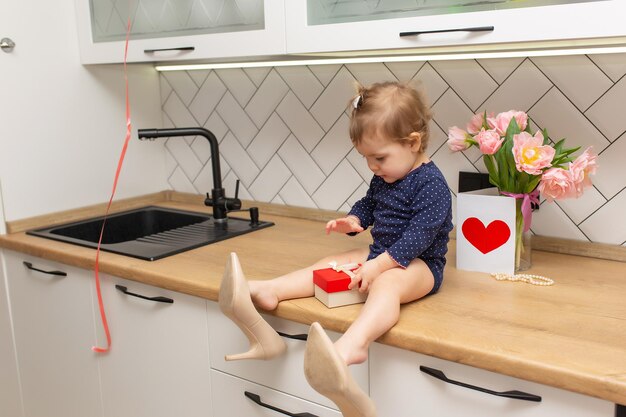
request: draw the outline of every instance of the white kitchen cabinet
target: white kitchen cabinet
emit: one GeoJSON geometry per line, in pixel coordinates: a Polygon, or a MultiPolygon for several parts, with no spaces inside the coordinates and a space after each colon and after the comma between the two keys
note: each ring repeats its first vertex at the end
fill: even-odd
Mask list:
{"type": "Polygon", "coordinates": [[[285,31],[284,0],[190,0],[186,1],[166,0],[141,0],[129,3],[112,0],[75,0],[81,63],[88,64],[123,62],[126,30],[129,11],[127,5],[132,4],[132,26],[127,62],[176,61],[207,59],[225,59],[237,57],[285,54],[285,31]]]}
{"type": "MultiPolygon", "coordinates": [[[[284,337],[288,350],[282,355],[267,361],[261,360],[250,360],[224,361],[224,355],[247,351],[249,347],[248,341],[238,327],[222,314],[217,303],[209,301],[208,305],[209,327],[209,338],[212,368],[306,400],[336,409],[336,405],[332,402],[312,389],[305,378],[303,368],[306,342],[302,340],[284,337]]],[[[276,331],[290,336],[307,335],[309,326],[267,315],[263,316],[276,331]]],[[[367,393],[369,389],[368,362],[362,364],[350,366],[350,371],[361,388],[367,393]]],[[[336,340],[340,335],[334,332],[328,332],[329,338],[336,340]]]]}
{"type": "MultiPolygon", "coordinates": [[[[207,335],[206,300],[199,298],[146,285],[103,274],[101,275],[103,296],[112,337],[112,347],[109,353],[100,355],[98,359],[100,370],[105,417],[208,417],[212,416],[210,373],[207,335]],[[156,301],[139,298],[135,294],[149,298],[160,297],[169,298],[173,303],[156,301]],[[132,295],[123,293],[116,286],[125,287],[132,295]]],[[[99,331],[99,343],[104,346],[105,340],[103,332],[99,331]]]]}
{"type": "Polygon", "coordinates": [[[15,252],[5,250],[4,254],[12,319],[13,324],[20,382],[22,390],[25,417],[93,417],[102,416],[102,410],[97,361],[91,349],[95,342],[95,332],[92,299],[92,282],[87,271],[15,252]],[[25,262],[35,269],[29,269],[25,262]]]}
{"type": "MultiPolygon", "coordinates": [[[[276,416],[279,409],[293,414],[304,413],[320,417],[340,417],[335,405],[311,389],[303,376],[303,340],[287,339],[288,349],[284,355],[269,361],[247,360],[224,362],[224,355],[247,350],[248,342],[235,325],[222,315],[215,302],[102,274],[102,289],[113,340],[111,352],[96,355],[90,348],[94,344],[105,345],[98,314],[92,272],[3,249],[6,276],[0,271],[0,388],[9,390],[0,392],[0,415],[14,417],[158,417],[183,416],[187,417],[276,416]],[[128,292],[149,298],[166,297],[174,302],[167,303],[138,298],[128,292]],[[13,328],[16,356],[4,341],[12,337],[13,328]],[[20,383],[11,368],[17,365],[20,383]],[[126,293],[121,292],[116,286],[126,287],[126,293]],[[18,397],[21,386],[23,401],[18,397]]],[[[614,405],[610,402],[373,342],[367,364],[349,367],[362,388],[375,402],[380,416],[409,417],[418,416],[511,417],[614,417],[614,405]],[[491,395],[483,390],[498,392],[519,391],[541,397],[540,403],[491,395]],[[438,370],[451,380],[484,389],[480,391],[439,380],[422,371],[420,366],[438,370]]],[[[264,316],[276,330],[290,335],[307,334],[308,326],[271,316],[264,316]]],[[[333,340],[339,334],[328,332],[333,340]]]]}
{"type": "Polygon", "coordinates": [[[282,415],[317,417],[342,417],[338,411],[318,405],[267,387],[214,370],[211,370],[211,376],[213,388],[212,395],[215,417],[274,417],[282,415]]]}
{"type": "Polygon", "coordinates": [[[532,2],[535,6],[527,7],[465,12],[464,3],[477,3],[470,1],[429,1],[437,5],[426,7],[424,13],[440,13],[405,17],[412,12],[392,12],[406,8],[419,8],[414,1],[366,1],[295,0],[285,2],[287,53],[319,53],[323,52],[398,49],[466,47],[476,50],[497,48],[498,44],[574,40],[579,44],[597,38],[606,38],[626,35],[626,27],[623,23],[623,17],[626,13],[626,3],[622,0],[606,0],[536,6],[538,4],[549,4],[555,1],[532,2]],[[429,33],[400,37],[400,32],[435,31],[494,26],[493,31],[429,33]],[[315,10],[321,10],[325,18],[317,20],[334,23],[314,24],[315,10]],[[387,13],[379,13],[377,8],[382,8],[389,4],[393,6],[385,9],[387,13]],[[450,7],[451,2],[458,7],[450,7]],[[308,6],[312,11],[309,17],[308,6]],[[354,11],[345,10],[352,7],[354,11]]]}
{"type": "Polygon", "coordinates": [[[21,405],[21,393],[20,393],[13,334],[11,324],[7,290],[6,291],[4,268],[3,253],[0,249],[0,371],[0,412],[0,416],[23,416],[21,405]]]}
{"type": "Polygon", "coordinates": [[[548,417],[557,416],[580,417],[614,417],[614,403],[555,388],[495,373],[385,345],[375,343],[370,347],[371,397],[376,404],[379,415],[399,417],[413,417],[417,415],[425,417],[446,416],[485,417],[548,417]],[[422,371],[419,367],[426,367],[441,371],[448,379],[497,392],[512,391],[519,391],[541,397],[541,401],[537,402],[500,397],[440,380],[422,371]]]}

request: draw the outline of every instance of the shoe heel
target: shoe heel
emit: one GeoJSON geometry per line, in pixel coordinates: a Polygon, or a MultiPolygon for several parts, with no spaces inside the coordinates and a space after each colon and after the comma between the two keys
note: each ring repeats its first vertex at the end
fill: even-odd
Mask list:
{"type": "Polygon", "coordinates": [[[263,349],[258,345],[253,345],[249,351],[237,354],[225,355],[225,360],[230,361],[250,359],[265,359],[263,349]]]}
{"type": "Polygon", "coordinates": [[[245,335],[250,343],[250,349],[246,352],[224,356],[226,361],[249,359],[254,359],[267,360],[278,356],[285,352],[287,347],[285,343],[272,327],[259,315],[259,320],[250,327],[240,325],[239,323],[236,323],[245,335]]]}

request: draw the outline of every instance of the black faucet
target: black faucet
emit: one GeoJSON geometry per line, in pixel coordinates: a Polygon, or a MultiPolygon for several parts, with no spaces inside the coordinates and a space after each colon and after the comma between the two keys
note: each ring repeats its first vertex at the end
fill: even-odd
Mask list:
{"type": "Polygon", "coordinates": [[[201,127],[193,127],[189,128],[151,129],[138,129],[138,139],[150,139],[166,137],[195,136],[203,136],[209,141],[210,145],[212,163],[213,187],[210,197],[208,193],[204,204],[213,208],[213,213],[214,221],[219,222],[223,222],[227,221],[227,213],[230,211],[239,211],[241,208],[241,200],[237,199],[238,191],[238,183],[235,198],[229,198],[225,197],[225,192],[222,183],[218,142],[213,133],[206,129],[201,127]]]}

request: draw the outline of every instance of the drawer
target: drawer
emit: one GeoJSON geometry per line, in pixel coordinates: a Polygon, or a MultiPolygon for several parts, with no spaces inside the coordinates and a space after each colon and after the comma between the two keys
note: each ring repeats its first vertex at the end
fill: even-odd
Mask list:
{"type": "Polygon", "coordinates": [[[375,343],[370,347],[371,387],[371,397],[375,402],[381,415],[399,417],[432,416],[495,417],[550,417],[557,416],[580,417],[612,417],[614,412],[614,403],[555,388],[416,353],[375,343]],[[541,402],[534,402],[500,397],[441,381],[421,371],[419,366],[424,366],[442,371],[449,379],[499,392],[516,390],[540,396],[541,402]]]}
{"type": "MultiPolygon", "coordinates": [[[[259,360],[224,361],[224,355],[248,351],[249,343],[238,327],[222,314],[216,302],[208,302],[209,344],[211,367],[216,369],[304,399],[336,409],[335,404],[311,388],[305,378],[303,368],[304,359],[305,341],[286,338],[287,352],[281,356],[267,361],[259,360]]],[[[309,326],[270,316],[263,316],[275,330],[291,335],[307,334],[309,326]]],[[[368,361],[362,364],[349,366],[353,376],[364,392],[369,393],[368,368],[368,361]]],[[[341,335],[334,332],[328,332],[330,339],[335,340],[341,335]]]]}
{"type": "Polygon", "coordinates": [[[322,406],[292,396],[212,369],[211,374],[213,413],[213,417],[276,417],[280,415],[300,415],[308,412],[308,417],[342,417],[338,411],[322,406]]]}

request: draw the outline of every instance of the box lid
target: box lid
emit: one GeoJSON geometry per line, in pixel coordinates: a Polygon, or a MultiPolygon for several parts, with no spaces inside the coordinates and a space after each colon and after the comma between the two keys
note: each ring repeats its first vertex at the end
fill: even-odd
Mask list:
{"type": "MultiPolygon", "coordinates": [[[[337,271],[332,268],[324,268],[326,269],[314,270],[313,273],[313,283],[328,293],[344,291],[350,290],[347,288],[351,281],[351,276],[347,273],[343,271],[337,271]]],[[[352,269],[353,270],[358,269],[358,266],[352,269]]]]}

